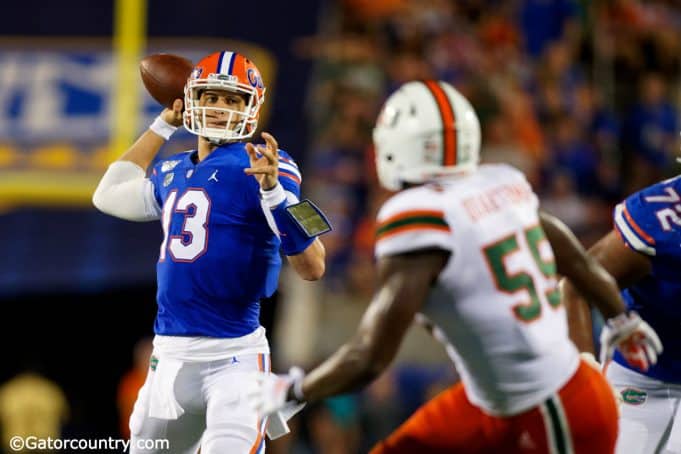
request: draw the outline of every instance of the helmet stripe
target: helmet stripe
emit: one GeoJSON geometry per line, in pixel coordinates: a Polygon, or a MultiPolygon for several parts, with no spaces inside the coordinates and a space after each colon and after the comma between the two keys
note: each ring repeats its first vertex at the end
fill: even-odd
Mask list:
{"type": "Polygon", "coordinates": [[[220,52],[220,55],[218,59],[217,68],[217,72],[220,73],[221,73],[222,66],[225,53],[225,51],[221,51],[223,52],[220,52]]]}
{"type": "Polygon", "coordinates": [[[223,51],[221,54],[217,69],[219,74],[231,74],[232,61],[234,58],[234,53],[229,51],[223,51]]]}
{"type": "Polygon", "coordinates": [[[443,150],[443,160],[442,164],[445,166],[454,166],[457,162],[457,141],[456,132],[454,127],[456,120],[453,107],[446,93],[440,84],[435,81],[424,81],[424,83],[434,98],[438,108],[442,122],[443,138],[442,136],[443,150]]]}
{"type": "Polygon", "coordinates": [[[228,74],[234,74],[234,63],[236,59],[237,56],[238,55],[233,52],[230,52],[230,56],[228,70],[228,74]]]}

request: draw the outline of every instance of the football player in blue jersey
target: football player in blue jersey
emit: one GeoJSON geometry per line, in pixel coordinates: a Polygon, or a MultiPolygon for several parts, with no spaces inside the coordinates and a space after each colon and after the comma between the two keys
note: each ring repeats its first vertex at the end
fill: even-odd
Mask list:
{"type": "Polygon", "coordinates": [[[132,437],[131,452],[154,452],[135,446],[146,439],[168,439],[173,453],[195,453],[200,445],[202,454],[263,452],[266,423],[240,397],[241,389],[254,371],[270,371],[269,348],[264,329],[259,323],[260,301],[275,292],[281,266],[280,249],[303,280],[317,280],[324,274],[324,248],[317,236],[331,229],[322,213],[309,201],[299,201],[300,171],[292,158],[278,147],[274,137],[264,132],[265,146],[243,142],[254,134],[266,90],[256,65],[239,53],[226,51],[209,55],[197,64],[186,84],[184,102],[178,98],[105,173],[92,198],[96,207],[107,214],[133,221],[161,220],[163,235],[157,266],[158,287],[154,347],[149,374],[136,402],[130,423],[132,437]],[[199,137],[197,149],[163,159],[148,169],[158,150],[180,125],[199,137]]]}
{"type": "MultiPolygon", "coordinates": [[[[614,229],[590,249],[589,254],[599,261],[616,279],[629,310],[635,310],[652,326],[667,347],[655,365],[643,372],[632,368],[616,351],[612,362],[607,362],[610,352],[601,352],[602,361],[606,366],[606,375],[619,394],[621,403],[620,432],[617,444],[617,453],[622,454],[681,452],[681,417],[676,416],[681,408],[681,289],[681,183],[680,176],[650,186],[630,196],[614,208],[614,229]]],[[[571,336],[581,351],[593,352],[593,343],[590,312],[571,285],[566,284],[564,288],[565,300],[568,307],[571,336]]],[[[645,362],[647,357],[641,352],[640,361],[645,362]]]]}

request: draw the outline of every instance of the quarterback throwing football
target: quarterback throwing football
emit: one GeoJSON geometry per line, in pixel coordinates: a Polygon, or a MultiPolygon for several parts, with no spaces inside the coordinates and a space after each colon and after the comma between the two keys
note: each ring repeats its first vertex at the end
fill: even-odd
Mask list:
{"type": "Polygon", "coordinates": [[[134,221],[161,220],[163,235],[157,267],[158,288],[154,346],[149,373],[131,415],[132,453],[138,452],[135,440],[167,438],[173,453],[196,453],[200,444],[203,454],[263,452],[267,418],[260,418],[240,396],[253,371],[270,371],[269,348],[264,329],[259,324],[260,300],[271,295],[276,289],[281,263],[280,248],[299,275],[308,280],[317,280],[324,274],[324,248],[317,236],[330,228],[312,202],[298,200],[301,175],[297,165],[270,134],[262,134],[267,145],[259,146],[243,142],[254,134],[266,89],[256,65],[240,53],[225,51],[208,55],[196,65],[185,87],[184,101],[176,99],[172,109],[165,109],[144,134],[107,170],[93,196],[94,205],[107,214],[134,221]],[[147,168],[166,139],[181,125],[198,137],[197,149],[161,160],[147,173],[147,168]]]}

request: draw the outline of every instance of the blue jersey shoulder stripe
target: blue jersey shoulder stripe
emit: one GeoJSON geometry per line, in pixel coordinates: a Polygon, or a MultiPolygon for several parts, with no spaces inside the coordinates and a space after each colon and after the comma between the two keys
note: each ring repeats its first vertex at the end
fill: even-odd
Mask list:
{"type": "Polygon", "coordinates": [[[293,181],[297,184],[300,185],[301,181],[301,178],[297,175],[286,171],[280,170],[279,172],[279,176],[287,178],[293,181]]]}
{"type": "Polygon", "coordinates": [[[295,167],[291,165],[280,161],[278,166],[280,171],[282,171],[295,175],[300,179],[301,177],[300,171],[295,167]]]}
{"type": "Polygon", "coordinates": [[[627,210],[625,202],[622,202],[615,207],[615,225],[627,245],[634,250],[652,256],[656,255],[655,244],[654,239],[644,232],[636,223],[627,210]]]}

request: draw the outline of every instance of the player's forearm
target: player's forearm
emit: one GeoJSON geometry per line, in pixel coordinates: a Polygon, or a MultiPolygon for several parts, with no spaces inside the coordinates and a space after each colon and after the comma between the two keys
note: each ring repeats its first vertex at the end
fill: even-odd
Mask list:
{"type": "Polygon", "coordinates": [[[571,283],[564,279],[561,284],[561,298],[566,309],[569,332],[569,336],[580,352],[588,352],[594,354],[594,345],[591,314],[588,305],[582,298],[571,283]]]}
{"type": "Polygon", "coordinates": [[[302,393],[306,401],[317,401],[331,396],[348,392],[358,389],[374,380],[388,365],[374,360],[367,345],[363,345],[360,341],[355,340],[340,348],[336,353],[319,366],[307,374],[302,385],[302,393]]]}
{"type": "Polygon", "coordinates": [[[572,282],[576,285],[583,297],[591,304],[595,306],[606,319],[613,317],[624,312],[626,307],[620,295],[619,290],[613,277],[609,274],[590,257],[583,273],[576,277],[571,278],[572,282]]]}
{"type": "Polygon", "coordinates": [[[312,281],[320,279],[324,275],[325,269],[325,249],[319,238],[316,238],[302,253],[291,256],[287,256],[288,260],[300,277],[306,280],[312,281]]]}
{"type": "Polygon", "coordinates": [[[156,133],[150,130],[146,130],[138,139],[118,160],[121,161],[129,161],[134,163],[145,170],[147,169],[162,146],[165,142],[165,139],[156,133]]]}

